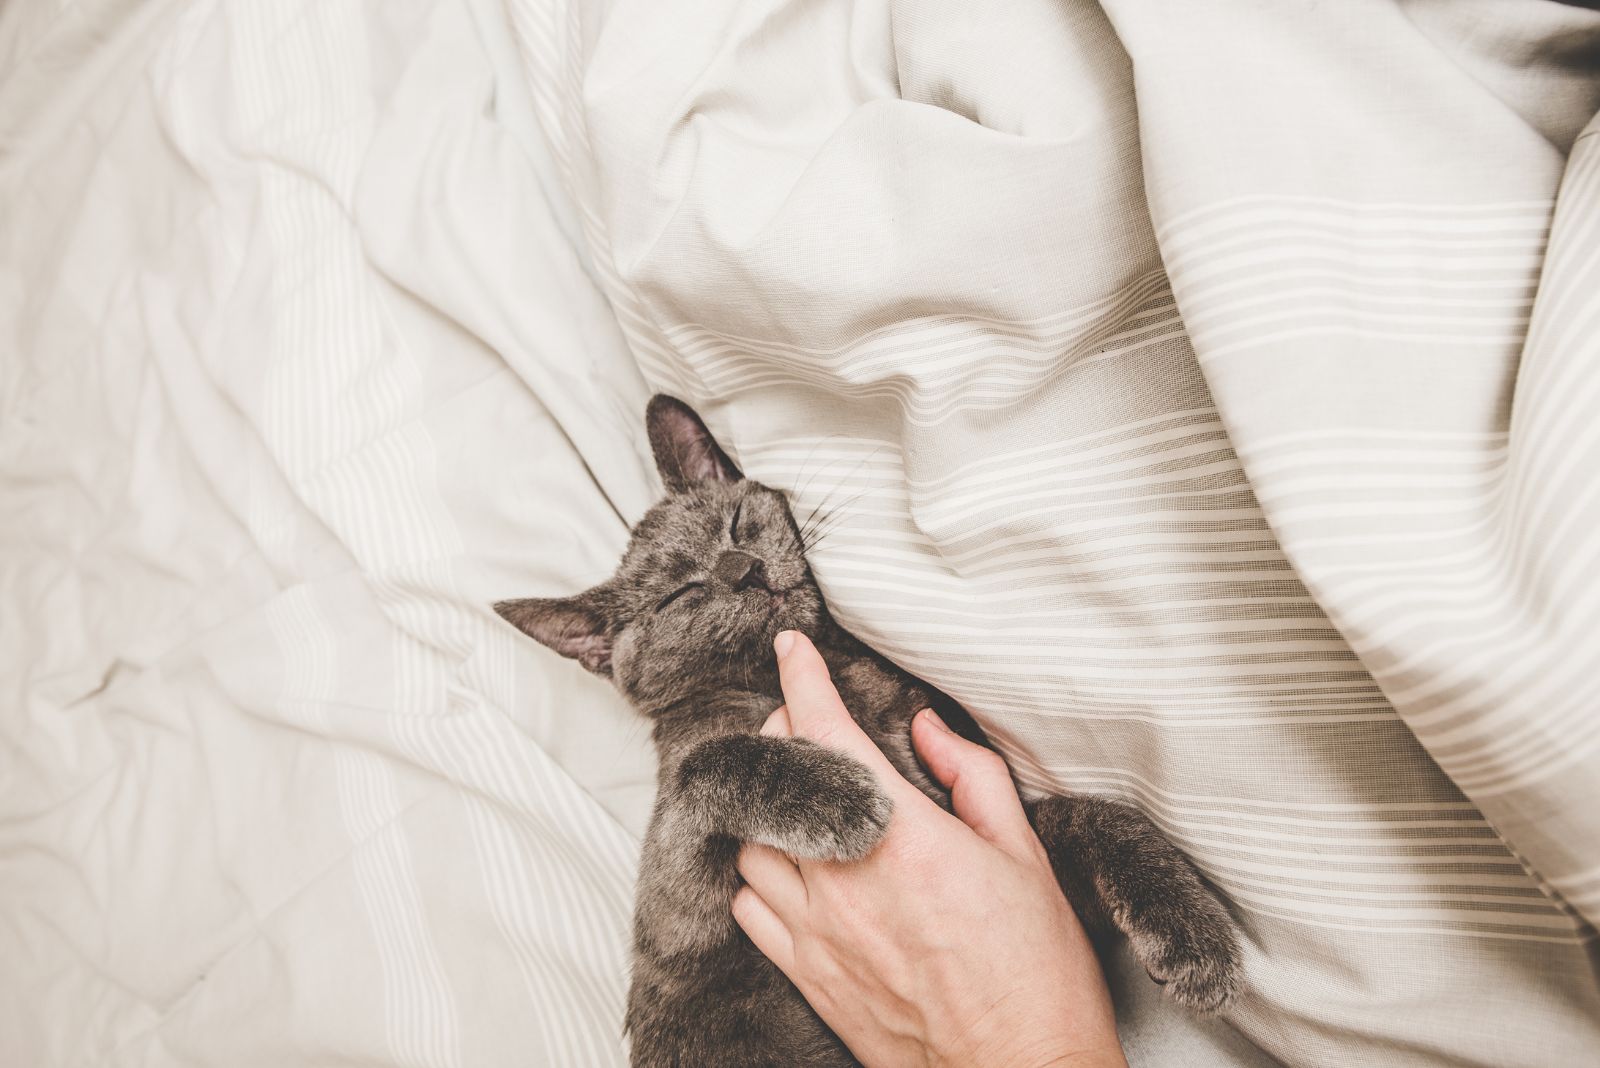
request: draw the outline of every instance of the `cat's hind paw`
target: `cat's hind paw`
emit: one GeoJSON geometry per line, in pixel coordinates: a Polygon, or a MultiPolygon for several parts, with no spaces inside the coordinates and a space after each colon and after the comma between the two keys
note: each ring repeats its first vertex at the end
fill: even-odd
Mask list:
{"type": "Polygon", "coordinates": [[[1124,933],[1136,958],[1173,1000],[1196,1012],[1212,1013],[1226,1009],[1245,985],[1240,933],[1231,914],[1182,851],[1142,812],[1130,805],[1100,797],[1069,795],[1043,799],[1033,805],[1031,815],[1064,890],[1088,925],[1102,933],[1110,926],[1124,933]]]}
{"type": "Polygon", "coordinates": [[[1148,974],[1177,1002],[1190,1010],[1207,1014],[1220,1012],[1231,1004],[1242,988],[1242,968],[1236,945],[1197,952],[1185,947],[1152,947],[1147,942],[1142,953],[1136,946],[1135,952],[1145,960],[1148,974]]]}
{"type": "Polygon", "coordinates": [[[1217,1013],[1228,1007],[1243,987],[1242,952],[1236,926],[1227,911],[1192,875],[1162,907],[1118,911],[1114,921],[1126,932],[1131,949],[1150,976],[1174,1001],[1198,1013],[1217,1013]]]}

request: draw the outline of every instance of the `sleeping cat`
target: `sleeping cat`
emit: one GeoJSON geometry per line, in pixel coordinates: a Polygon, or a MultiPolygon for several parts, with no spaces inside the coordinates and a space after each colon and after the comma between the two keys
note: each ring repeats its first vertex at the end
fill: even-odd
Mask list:
{"type": "MultiPolygon", "coordinates": [[[[627,1016],[634,1066],[833,1068],[857,1063],[779,970],[756,950],[731,919],[730,900],[740,884],[734,864],[741,841],[760,842],[800,858],[848,860],[867,855],[888,827],[890,804],[869,770],[851,757],[804,739],[762,736],[757,731],[782,699],[771,641],[780,630],[799,629],[821,650],[845,704],[900,774],[948,809],[948,795],[917,761],[910,742],[911,718],[930,705],[955,730],[981,742],[981,732],[957,703],[867,648],[831,619],[805,559],[803,535],[781,493],[743,477],[691,408],[658,394],[646,410],[649,441],[669,495],[641,518],[614,577],[575,597],[500,601],[495,611],[528,635],[612,682],[653,725],[660,763],[659,789],[641,857],[627,1016]]],[[[1029,814],[1068,899],[1093,935],[1120,929],[1149,973],[1181,1004],[1206,1012],[1225,1007],[1240,985],[1240,949],[1232,920],[1181,852],[1137,809],[1091,796],[1063,796],[1028,804],[1029,814]]]]}

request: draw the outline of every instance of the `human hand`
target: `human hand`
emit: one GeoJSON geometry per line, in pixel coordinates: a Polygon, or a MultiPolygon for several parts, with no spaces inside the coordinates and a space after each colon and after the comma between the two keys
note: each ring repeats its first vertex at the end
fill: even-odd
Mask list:
{"type": "Polygon", "coordinates": [[[1059,889],[1045,851],[1029,825],[1005,764],[997,755],[950,732],[929,709],[913,721],[913,744],[929,771],[952,792],[953,817],[901,777],[845,710],[820,655],[804,636],[790,631],[778,637],[780,675],[786,702],[763,726],[763,734],[803,736],[853,755],[874,772],[896,808],[880,846],[864,859],[848,863],[797,861],[762,845],[745,846],[738,867],[746,882],[733,899],[733,916],[758,948],[783,971],[858,1059],[868,1066],[981,1066],[985,1068],[1125,1068],[1103,975],[1079,921],[1059,889]]]}

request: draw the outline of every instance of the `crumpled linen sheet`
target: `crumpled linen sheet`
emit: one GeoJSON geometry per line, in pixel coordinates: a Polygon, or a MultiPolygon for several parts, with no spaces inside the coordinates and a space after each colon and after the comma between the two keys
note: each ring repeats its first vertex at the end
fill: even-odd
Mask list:
{"type": "Polygon", "coordinates": [[[0,831],[0,1064],[620,1065],[628,901],[653,770],[644,729],[604,685],[509,632],[484,607],[501,595],[573,591],[603,576],[656,489],[637,419],[653,387],[696,403],[745,469],[832,515],[815,567],[843,618],[974,709],[1031,790],[1064,785],[1124,796],[1165,826],[1230,900],[1248,936],[1250,993],[1225,1021],[1200,1024],[1167,1007],[1124,957],[1111,962],[1126,1041],[1140,1064],[1567,1065],[1600,1048],[1594,929],[1600,886],[1595,592],[1600,178],[1597,15],[1552,3],[1023,3],[998,12],[952,3],[164,2],[95,1],[0,10],[0,831]]]}
{"type": "Polygon", "coordinates": [[[0,20],[6,78],[0,90],[0,390],[0,683],[0,1064],[22,1068],[89,1065],[601,1065],[626,1063],[620,1021],[636,846],[652,787],[648,738],[606,685],[545,656],[487,611],[493,598],[606,568],[656,489],[635,429],[648,392],[574,241],[572,211],[514,135],[495,80],[516,62],[502,11],[492,5],[250,3],[9,5],[0,20]]]}

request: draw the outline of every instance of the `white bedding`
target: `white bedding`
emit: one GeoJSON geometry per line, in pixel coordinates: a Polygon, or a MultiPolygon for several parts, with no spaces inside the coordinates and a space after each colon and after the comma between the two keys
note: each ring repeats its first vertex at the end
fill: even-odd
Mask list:
{"type": "Polygon", "coordinates": [[[654,488],[633,436],[646,389],[561,222],[559,196],[490,113],[496,87],[471,10],[458,4],[309,5],[252,3],[7,8],[0,320],[5,329],[3,533],[4,827],[0,841],[0,1064],[15,1065],[621,1064],[620,1019],[632,864],[651,785],[645,738],[606,687],[545,660],[486,611],[494,596],[604,571],[654,488]]]}
{"type": "Polygon", "coordinates": [[[1550,3],[1021,3],[1000,13],[966,4],[693,3],[16,0],[0,10],[0,974],[0,1065],[601,1065],[625,1063],[621,1015],[633,864],[653,785],[646,732],[605,686],[512,633],[485,609],[498,596],[571,591],[603,577],[656,486],[637,424],[653,386],[696,402],[745,469],[839,515],[816,568],[840,614],[882,648],[970,704],[1032,789],[1060,783],[1127,796],[1163,824],[1229,896],[1249,934],[1251,994],[1224,1024],[1188,1021],[1118,960],[1114,980],[1136,1064],[1580,1065],[1600,1044],[1594,929],[1600,881],[1594,493],[1600,137],[1578,134],[1600,103],[1600,15],[1550,3]]]}

